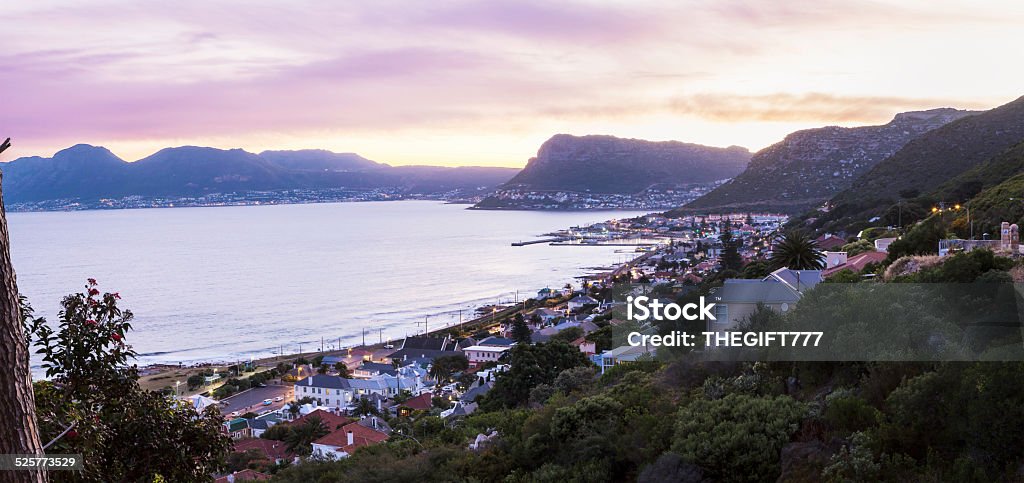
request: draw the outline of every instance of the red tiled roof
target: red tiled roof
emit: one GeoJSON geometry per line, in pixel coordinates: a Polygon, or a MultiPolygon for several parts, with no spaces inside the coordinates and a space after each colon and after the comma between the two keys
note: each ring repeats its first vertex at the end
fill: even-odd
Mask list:
{"type": "Polygon", "coordinates": [[[329,431],[333,431],[352,422],[352,419],[342,416],[336,415],[328,411],[322,409],[318,409],[291,422],[282,424],[297,425],[302,424],[314,416],[318,416],[324,425],[329,431]]]}
{"type": "Polygon", "coordinates": [[[257,450],[265,454],[267,458],[272,460],[287,459],[289,456],[284,442],[260,438],[249,438],[235,441],[234,446],[234,452],[239,453],[243,453],[253,449],[257,450]]]}
{"type": "Polygon", "coordinates": [[[817,238],[816,241],[819,249],[824,250],[829,250],[833,248],[841,247],[847,243],[844,239],[832,235],[825,237],[824,235],[817,238]]]}
{"type": "Polygon", "coordinates": [[[429,410],[432,406],[432,393],[424,393],[416,397],[408,400],[404,403],[402,405],[410,408],[414,410],[429,410]]]}
{"type": "Polygon", "coordinates": [[[856,273],[864,269],[868,264],[881,262],[887,258],[887,253],[881,252],[865,252],[849,258],[845,264],[835,266],[823,271],[822,276],[827,278],[844,269],[848,269],[856,273]]]}
{"type": "Polygon", "coordinates": [[[354,452],[357,448],[379,443],[388,439],[388,435],[379,431],[369,428],[356,422],[347,425],[315,441],[314,444],[319,444],[337,447],[339,451],[343,451],[350,454],[354,452]],[[353,434],[353,445],[348,445],[348,433],[350,430],[353,434]]]}

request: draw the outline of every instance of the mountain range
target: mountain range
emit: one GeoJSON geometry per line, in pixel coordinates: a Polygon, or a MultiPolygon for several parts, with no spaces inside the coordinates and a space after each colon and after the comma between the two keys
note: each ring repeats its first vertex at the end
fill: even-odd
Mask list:
{"type": "Polygon", "coordinates": [[[848,128],[831,126],[798,131],[788,135],[783,140],[756,153],[745,170],[733,179],[673,213],[740,211],[769,211],[796,214],[817,206],[853,184],[854,180],[922,134],[969,115],[974,112],[947,108],[923,111],[899,113],[888,124],[848,128]]]}
{"type": "Polygon", "coordinates": [[[824,230],[866,226],[871,219],[896,212],[896,204],[906,203],[912,207],[924,203],[964,203],[983,189],[1000,183],[1020,170],[1022,163],[1018,145],[1024,141],[1024,97],[999,107],[962,118],[927,132],[913,139],[896,152],[853,181],[850,187],[836,194],[828,203],[827,212],[808,212],[799,219],[813,228],[824,230]]]}
{"type": "Polygon", "coordinates": [[[637,193],[657,184],[678,185],[711,182],[730,178],[743,170],[752,155],[747,149],[736,146],[720,148],[675,141],[658,142],[601,135],[576,136],[558,133],[542,144],[536,157],[530,159],[522,171],[502,186],[503,189],[518,189],[526,191],[570,191],[609,194],[622,194],[637,193]]]}
{"type": "Polygon", "coordinates": [[[126,162],[103,147],[80,144],[57,152],[52,158],[24,157],[2,164],[4,198],[8,203],[31,202],[58,199],[75,199],[90,200],[131,196],[196,196],[213,193],[274,190],[347,188],[352,189],[397,188],[411,194],[430,194],[458,190],[475,190],[492,188],[510,179],[518,170],[513,168],[409,166],[395,167],[372,161],[352,153],[335,153],[321,150],[267,151],[257,154],[240,149],[222,149],[190,146],[166,148],[136,162],[126,162]]]}

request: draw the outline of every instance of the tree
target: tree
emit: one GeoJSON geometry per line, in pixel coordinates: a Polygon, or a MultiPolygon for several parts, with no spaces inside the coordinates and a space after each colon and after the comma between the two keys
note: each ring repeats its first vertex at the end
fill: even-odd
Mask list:
{"type": "Polygon", "coordinates": [[[293,419],[297,417],[300,412],[301,406],[298,401],[294,401],[288,404],[287,410],[293,419]]]}
{"type": "Polygon", "coordinates": [[[196,374],[189,376],[186,382],[189,390],[193,390],[203,385],[205,381],[205,377],[201,374],[196,374]]]}
{"type": "Polygon", "coordinates": [[[584,335],[582,328],[578,327],[570,327],[566,328],[551,337],[551,340],[556,340],[563,341],[567,343],[570,343],[578,339],[584,335]]]}
{"type": "Polygon", "coordinates": [[[147,391],[139,386],[137,366],[127,364],[136,354],[125,342],[125,335],[131,328],[132,313],[116,306],[120,296],[115,293],[100,294],[95,280],[90,279],[85,292],[65,296],[56,329],[44,324],[33,324],[35,344],[42,357],[42,366],[49,380],[35,385],[36,403],[41,435],[53,444],[46,451],[56,454],[83,454],[84,464],[80,481],[152,481],[158,477],[168,481],[202,481],[223,469],[231,441],[221,430],[223,419],[216,408],[211,407],[199,414],[190,406],[156,392],[147,391]]]}
{"type": "MultiPolygon", "coordinates": [[[[14,270],[11,262],[5,208],[2,201],[2,189],[0,189],[0,348],[0,403],[0,454],[43,454],[43,449],[37,424],[33,387],[29,367],[29,357],[24,322],[14,270]]],[[[0,472],[0,481],[48,481],[45,472],[29,472],[17,474],[10,472],[0,472]]],[[[0,143],[0,153],[10,147],[10,138],[0,143]]]]}
{"type": "Polygon", "coordinates": [[[286,449],[294,454],[303,455],[309,455],[312,451],[312,443],[330,432],[321,419],[317,416],[313,415],[301,424],[296,425],[292,427],[290,433],[285,437],[286,449]]]}
{"type": "Polygon", "coordinates": [[[453,373],[467,370],[469,366],[468,360],[465,356],[461,355],[442,356],[433,360],[429,374],[439,385],[449,380],[453,373]]]}
{"type": "Polygon", "coordinates": [[[819,250],[815,241],[803,232],[792,230],[786,232],[774,247],[770,261],[773,269],[786,268],[797,270],[819,270],[825,268],[824,259],[824,254],[819,250]]]}
{"type": "Polygon", "coordinates": [[[806,410],[803,404],[787,396],[764,398],[735,394],[731,394],[716,400],[696,399],[681,410],[677,417],[675,441],[672,450],[682,456],[685,461],[699,465],[711,473],[712,478],[723,481],[772,481],[777,479],[779,471],[779,456],[783,447],[797,430],[806,410]]]}
{"type": "MultiPolygon", "coordinates": [[[[511,333],[512,339],[521,344],[529,344],[531,341],[531,336],[532,332],[521,313],[517,313],[514,318],[511,333]]],[[[539,315],[535,314],[535,318],[540,319],[539,315]]]]}
{"type": "Polygon", "coordinates": [[[742,269],[743,262],[738,250],[741,241],[733,238],[731,225],[727,219],[723,223],[720,239],[723,246],[721,258],[721,262],[723,269],[736,270],[738,271],[742,269]]]}
{"type": "Polygon", "coordinates": [[[352,379],[352,375],[347,366],[344,362],[338,361],[340,362],[335,363],[334,367],[340,377],[348,379],[352,379]]]}
{"type": "Polygon", "coordinates": [[[378,414],[378,410],[371,400],[365,397],[360,397],[356,405],[354,412],[357,415],[363,415],[378,414]]]}
{"type": "Polygon", "coordinates": [[[553,384],[558,375],[567,369],[592,365],[586,356],[575,347],[563,342],[549,342],[533,345],[515,345],[507,353],[510,359],[510,369],[499,374],[492,391],[488,392],[481,407],[486,410],[493,410],[516,407],[528,403],[530,392],[535,386],[542,384],[553,384]]]}

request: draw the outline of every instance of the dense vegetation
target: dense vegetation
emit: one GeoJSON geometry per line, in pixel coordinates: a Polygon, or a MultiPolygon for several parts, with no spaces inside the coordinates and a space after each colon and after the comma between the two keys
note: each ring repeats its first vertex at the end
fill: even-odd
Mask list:
{"type": "MultiPolygon", "coordinates": [[[[831,201],[832,209],[826,213],[813,212],[802,216],[801,222],[815,218],[810,222],[814,228],[830,231],[847,230],[851,232],[865,227],[864,223],[870,218],[881,215],[902,200],[909,201],[918,196],[932,194],[968,196],[980,189],[989,177],[973,174],[953,182],[954,186],[946,185],[959,176],[991,160],[1024,140],[1024,97],[992,110],[958,120],[924,134],[908,143],[892,156],[881,162],[854,182],[852,186],[836,195],[831,201]]],[[[1013,161],[1001,161],[992,166],[1010,166],[1013,161]]],[[[939,199],[938,201],[965,201],[939,199]]]]}
{"type": "Polygon", "coordinates": [[[188,404],[181,404],[163,394],[144,390],[139,386],[137,367],[127,365],[135,353],[124,339],[131,327],[132,313],[118,308],[119,294],[100,293],[91,279],[84,292],[64,297],[56,330],[34,315],[29,305],[25,305],[22,311],[31,341],[42,358],[47,380],[35,383],[35,402],[43,441],[53,444],[46,449],[49,454],[82,454],[85,465],[83,472],[53,472],[53,481],[200,481],[223,469],[231,441],[220,429],[222,419],[216,408],[209,408],[200,417],[188,404]]]}
{"type": "Polygon", "coordinates": [[[756,153],[751,159],[747,169],[729,181],[672,214],[703,213],[722,211],[765,211],[798,214],[815,207],[851,185],[855,179],[902,147],[914,137],[972,113],[948,108],[899,114],[887,124],[876,126],[845,127],[829,126],[799,131],[787,135],[785,139],[756,153]]]}

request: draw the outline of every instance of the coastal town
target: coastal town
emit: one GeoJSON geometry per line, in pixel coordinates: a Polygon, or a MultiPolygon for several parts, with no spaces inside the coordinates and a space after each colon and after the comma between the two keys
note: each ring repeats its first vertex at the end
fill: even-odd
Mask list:
{"type": "MultiPolygon", "coordinates": [[[[454,426],[477,410],[481,400],[510,367],[509,353],[517,346],[562,341],[582,353],[600,375],[618,365],[657,358],[657,347],[627,345],[619,335],[627,329],[655,334],[654,326],[639,326],[625,317],[620,288],[671,300],[694,290],[704,279],[729,269],[730,257],[739,256],[741,271],[764,270],[752,277],[734,271],[715,292],[716,318],[705,329],[722,332],[737,325],[763,304],[781,312],[798,301],[802,292],[845,270],[857,272],[884,259],[889,239],[875,239],[870,250],[848,255],[845,239],[829,234],[814,241],[824,251],[826,267],[822,270],[765,270],[763,261],[770,255],[787,216],[766,213],[668,217],[655,214],[576,227],[542,237],[541,242],[565,245],[567,240],[628,245],[624,240],[632,240],[636,247],[628,262],[599,274],[581,277],[576,285],[542,288],[533,296],[515,304],[483,310],[480,317],[460,325],[409,336],[393,343],[366,344],[338,350],[280,356],[228,366],[199,365],[183,372],[180,368],[154,368],[146,375],[154,385],[172,375],[189,376],[163,388],[198,411],[212,410],[224,416],[223,430],[235,444],[227,474],[217,481],[262,480],[277,469],[311,460],[344,459],[361,448],[396,439],[415,440],[416,421],[429,416],[454,426]]],[[[479,452],[501,437],[497,430],[478,433],[467,449],[479,452]]]]}
{"type": "Polygon", "coordinates": [[[291,189],[256,191],[220,192],[194,196],[147,196],[135,195],[94,199],[66,198],[16,202],[10,203],[6,209],[13,212],[70,211],[118,209],[196,207],[241,206],[379,201],[430,200],[457,203],[472,203],[480,197],[474,190],[456,190],[434,193],[411,193],[399,187],[382,187],[367,189],[333,188],[311,189],[291,189]]]}

